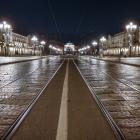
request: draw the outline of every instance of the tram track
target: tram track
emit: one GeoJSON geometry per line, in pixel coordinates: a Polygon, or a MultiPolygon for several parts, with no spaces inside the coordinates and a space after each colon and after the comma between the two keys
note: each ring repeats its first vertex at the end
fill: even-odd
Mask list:
{"type": "MultiPolygon", "coordinates": [[[[111,78],[129,87],[135,90],[136,91],[140,92],[140,90],[134,87],[129,84],[125,83],[127,82],[122,82],[122,81],[116,78],[115,78],[109,74],[110,73],[104,72],[102,70],[102,72],[111,78]]],[[[125,78],[125,80],[126,80],[126,79],[125,78]]]]}
{"type": "Polygon", "coordinates": [[[74,63],[81,76],[86,84],[92,95],[100,109],[104,116],[108,122],[113,131],[115,135],[118,140],[126,140],[126,139],[122,132],[113,119],[104,105],[99,98],[96,93],[96,91],[94,91],[93,87],[92,89],[87,80],[82,73],[78,67],[74,60],[73,61],[74,63]]]}
{"type": "Polygon", "coordinates": [[[47,87],[54,77],[61,67],[63,65],[64,61],[63,61],[57,69],[53,75],[50,79],[45,86],[43,86],[40,92],[40,93],[37,94],[37,95],[28,106],[26,110],[21,114],[10,128],[1,139],[2,140],[10,140],[13,135],[17,129],[26,117],[33,107],[39,98],[42,94],[43,92],[47,87]]]}
{"type": "Polygon", "coordinates": [[[140,139],[139,130],[139,118],[140,112],[139,114],[140,105],[139,103],[140,95],[139,80],[138,82],[139,77],[140,69],[137,67],[121,64],[120,65],[112,62],[106,62],[98,60],[83,58],[85,57],[78,59],[78,65],[83,75],[87,81],[92,90],[103,104],[110,115],[126,139],[140,139]],[[88,72],[83,72],[86,70],[88,72]]]}
{"type": "MultiPolygon", "coordinates": [[[[114,78],[114,76],[110,76],[114,74],[109,74],[110,72],[104,72],[103,70],[102,73],[103,73],[114,80],[118,81],[120,83],[124,84],[125,85],[133,89],[136,91],[140,92],[140,90],[138,88],[135,88],[134,86],[131,86],[130,84],[126,83],[129,82],[130,83],[130,81],[127,80],[128,80],[123,78],[124,81],[126,81],[124,82],[122,80],[119,80],[119,78],[114,78]],[[127,81],[127,82],[126,82],[127,81]]],[[[90,64],[90,62],[86,60],[86,62],[88,62],[90,64]]],[[[134,85],[134,83],[132,81],[131,84],[133,84],[134,85]]],[[[111,61],[111,63],[114,63],[111,61]]],[[[125,66],[126,64],[124,64],[125,66]]],[[[85,60],[84,60],[85,61],[85,60]]],[[[99,60],[100,61],[100,60],[99,60]]],[[[123,64],[123,63],[122,63],[123,64]]]]}
{"type": "MultiPolygon", "coordinates": [[[[121,80],[118,78],[113,78],[115,77],[110,75],[115,75],[116,77],[115,73],[110,72],[112,71],[106,72],[102,71],[102,73],[106,74],[106,75],[115,80],[133,89],[139,92],[140,92],[140,89],[137,88],[133,86],[131,86],[135,84],[133,82],[128,80],[124,78],[121,79],[121,80]],[[129,83],[129,84],[128,85],[128,83],[129,83]]],[[[118,61],[117,63],[116,63],[112,61],[108,61],[104,60],[106,61],[98,59],[96,60],[101,61],[112,63],[118,64],[120,63],[118,61]]],[[[126,63],[121,63],[119,64],[123,65],[129,65],[126,63]]],[[[87,60],[83,60],[89,63],[89,64],[91,63],[87,60]]],[[[131,65],[131,63],[129,66],[135,67],[135,65],[131,65]]],[[[136,84],[135,86],[137,86],[136,84]]],[[[92,58],[91,57],[91,59],[92,59],[92,58]]]]}
{"type": "MultiPolygon", "coordinates": [[[[46,68],[44,67],[41,68],[39,67],[32,71],[16,79],[15,79],[9,83],[0,88],[0,90],[7,87],[8,86],[9,86],[13,83],[21,79],[21,80],[24,79],[28,79],[24,81],[27,81],[30,76],[33,77],[30,75],[34,75],[34,73],[35,73],[40,69],[42,69],[42,74],[46,74],[44,72],[46,71],[48,74],[46,75],[50,76],[45,78],[47,79],[45,81],[44,79],[45,85],[43,83],[42,87],[41,84],[39,90],[36,91],[36,93],[34,93],[32,99],[29,99],[29,100],[27,105],[23,106],[24,109],[23,110],[19,110],[19,116],[18,114],[16,118],[10,126],[8,123],[9,127],[5,130],[2,131],[4,131],[2,135],[1,133],[1,137],[0,139],[4,140],[6,139],[10,139],[13,134],[25,118],[32,108],[38,99],[41,95],[44,89],[46,88],[53,78],[64,62],[62,59],[55,59],[51,61],[49,62],[50,63],[46,62],[47,66],[46,68]],[[50,74],[48,73],[50,70],[50,74]]],[[[39,72],[36,74],[40,73],[40,77],[41,76],[41,72],[39,72]]],[[[27,99],[26,98],[22,100],[24,101],[25,99],[27,100],[28,100],[28,98],[27,99]]],[[[21,97],[19,101],[21,101],[22,99],[21,97]]],[[[16,104],[15,108],[16,110],[16,106],[17,106],[16,104]]],[[[39,79],[38,83],[40,81],[39,79]]],[[[19,107],[21,106],[20,104],[19,107]]],[[[6,125],[8,124],[3,124],[6,125]]],[[[1,124],[0,127],[1,129],[1,124]]],[[[28,97],[30,96],[26,96],[28,97]]],[[[6,98],[5,100],[7,100],[6,98]]],[[[35,87],[35,84],[34,85],[35,87]]]]}

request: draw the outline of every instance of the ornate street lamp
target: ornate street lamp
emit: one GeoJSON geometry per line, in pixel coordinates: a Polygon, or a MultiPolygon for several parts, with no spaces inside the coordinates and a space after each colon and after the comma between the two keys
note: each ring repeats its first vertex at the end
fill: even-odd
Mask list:
{"type": "Polygon", "coordinates": [[[92,44],[94,48],[94,54],[96,54],[95,49],[96,51],[96,46],[98,45],[97,41],[93,41],[92,44]]]}
{"type": "Polygon", "coordinates": [[[62,50],[59,48],[52,45],[49,45],[50,53],[50,54],[54,54],[54,51],[57,55],[58,54],[62,53],[62,50]],[[51,51],[52,49],[53,53],[51,51]]]}
{"type": "Polygon", "coordinates": [[[105,46],[107,40],[103,35],[100,39],[101,47],[99,51],[99,52],[102,58],[103,54],[103,50],[105,46]]]}
{"type": "Polygon", "coordinates": [[[46,43],[45,41],[41,41],[40,44],[44,46],[46,43]]]}
{"type": "Polygon", "coordinates": [[[8,50],[9,52],[8,47],[11,42],[12,44],[12,28],[10,24],[9,25],[6,21],[2,21],[4,22],[0,23],[0,27],[1,37],[0,43],[1,41],[1,47],[4,48],[4,53],[5,55],[9,54],[8,50]]]}
{"type": "Polygon", "coordinates": [[[137,25],[132,22],[131,22],[127,25],[126,26],[126,30],[128,34],[129,42],[129,54],[131,57],[132,53],[133,41],[134,34],[137,29],[137,25]]]}
{"type": "Polygon", "coordinates": [[[0,30],[4,32],[7,30],[11,29],[11,25],[10,25],[5,21],[1,23],[0,24],[0,30]]]}
{"type": "MultiPolygon", "coordinates": [[[[46,42],[45,41],[41,41],[40,43],[41,45],[40,46],[42,51],[44,52],[44,47],[46,44],[46,42]],[[42,50],[42,48],[43,48],[43,49],[42,50]]],[[[40,54],[41,56],[41,51],[40,54]]]]}
{"type": "Polygon", "coordinates": [[[34,52],[34,56],[35,54],[36,47],[38,40],[39,39],[35,36],[34,35],[31,39],[31,40],[33,44],[34,52]]]}
{"type": "Polygon", "coordinates": [[[78,49],[79,53],[83,54],[83,53],[88,51],[88,50],[92,47],[88,45],[82,48],[78,49]]]}
{"type": "Polygon", "coordinates": [[[98,44],[96,41],[93,41],[92,44],[95,48],[98,44]]]}
{"type": "Polygon", "coordinates": [[[34,35],[31,39],[35,44],[38,40],[39,39],[35,36],[34,35]]]}

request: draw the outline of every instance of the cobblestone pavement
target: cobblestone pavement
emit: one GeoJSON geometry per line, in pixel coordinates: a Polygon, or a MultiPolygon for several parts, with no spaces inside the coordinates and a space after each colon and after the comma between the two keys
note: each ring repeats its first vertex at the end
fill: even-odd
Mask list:
{"type": "Polygon", "coordinates": [[[34,105],[32,109],[28,115],[24,120],[11,138],[13,140],[70,140],[117,140],[111,128],[97,105],[95,101],[92,97],[88,88],[74,64],[72,59],[68,59],[66,58],[63,64],[49,84],[45,89],[34,105]]]}
{"type": "Polygon", "coordinates": [[[62,59],[58,57],[49,57],[47,58],[25,62],[12,64],[0,66],[0,139],[4,136],[7,131],[13,124],[17,119],[28,107],[37,96],[43,88],[49,81],[56,71],[62,62],[62,59]]]}
{"type": "Polygon", "coordinates": [[[103,104],[115,122],[127,140],[139,140],[140,138],[140,67],[136,67],[128,65],[114,63],[92,59],[89,57],[81,57],[77,60],[79,61],[75,60],[75,61],[81,72],[84,77],[88,83],[93,92],[93,94],[96,94],[99,99],[103,104]]]}

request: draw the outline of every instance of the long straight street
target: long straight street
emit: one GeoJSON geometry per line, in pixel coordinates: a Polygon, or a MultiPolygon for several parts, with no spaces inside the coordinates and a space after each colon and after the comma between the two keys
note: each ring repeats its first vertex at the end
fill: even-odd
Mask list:
{"type": "Polygon", "coordinates": [[[0,98],[0,140],[140,140],[140,20],[140,7],[139,9],[140,1],[125,1],[119,0],[115,1],[111,0],[107,1],[101,0],[93,1],[95,0],[60,0],[62,1],[54,0],[2,0],[0,6],[0,98]]]}
{"type": "Polygon", "coordinates": [[[35,106],[29,115],[21,125],[18,130],[14,135],[13,140],[35,139],[35,140],[39,139],[62,140],[93,139],[101,140],[99,139],[109,140],[107,139],[114,140],[115,138],[113,132],[102,114],[99,109],[92,97],[89,90],[83,80],[73,62],[73,59],[66,59],[63,65],[54,78],[46,90],[45,90],[35,106]],[[102,132],[102,134],[99,133],[102,132]]]}
{"type": "Polygon", "coordinates": [[[123,140],[125,139],[130,140],[135,140],[140,139],[140,88],[139,84],[140,74],[140,67],[107,61],[98,60],[88,56],[84,56],[71,58],[56,56],[51,56],[41,59],[17,63],[0,66],[1,79],[0,80],[0,139],[24,140],[26,139],[30,140],[32,139],[36,140],[38,139],[45,140],[43,139],[52,140],[94,140],[116,140],[114,139],[123,140]]]}

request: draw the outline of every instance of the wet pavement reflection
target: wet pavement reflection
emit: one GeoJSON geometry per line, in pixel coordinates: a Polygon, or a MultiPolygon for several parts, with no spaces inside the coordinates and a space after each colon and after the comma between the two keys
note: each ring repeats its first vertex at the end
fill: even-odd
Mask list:
{"type": "Polygon", "coordinates": [[[112,117],[126,138],[126,139],[137,140],[135,139],[140,139],[140,90],[140,67],[136,67],[128,65],[121,64],[98,60],[82,56],[84,57],[79,57],[78,61],[75,61],[84,77],[85,77],[89,85],[93,91],[98,97],[112,117]]]}
{"type": "Polygon", "coordinates": [[[26,110],[33,100],[40,93],[43,88],[49,81],[52,77],[62,62],[62,60],[59,56],[57,57],[51,57],[50,55],[50,57],[42,59],[31,61],[6,65],[0,66],[0,138],[2,137],[20,115],[26,110]]]}

